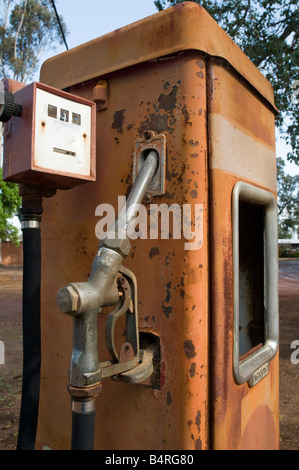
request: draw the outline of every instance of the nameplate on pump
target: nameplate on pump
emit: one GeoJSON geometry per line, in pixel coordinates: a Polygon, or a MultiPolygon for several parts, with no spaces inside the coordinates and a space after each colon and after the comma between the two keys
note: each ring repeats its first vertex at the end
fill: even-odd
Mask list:
{"type": "Polygon", "coordinates": [[[251,387],[256,385],[260,380],[266,376],[269,371],[269,362],[267,362],[259,368],[254,372],[252,378],[249,382],[249,384],[251,387]]]}

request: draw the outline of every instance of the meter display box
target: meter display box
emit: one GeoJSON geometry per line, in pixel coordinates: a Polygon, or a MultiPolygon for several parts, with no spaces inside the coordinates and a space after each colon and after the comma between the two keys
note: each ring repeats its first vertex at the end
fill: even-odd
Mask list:
{"type": "Polygon", "coordinates": [[[45,85],[35,82],[15,92],[15,99],[23,108],[21,116],[15,117],[6,124],[4,147],[5,151],[3,175],[4,179],[8,181],[54,186],[60,189],[67,189],[79,184],[95,180],[95,103],[45,85]]]}
{"type": "MultiPolygon", "coordinates": [[[[155,384],[137,385],[104,379],[97,403],[95,431],[95,449],[126,450],[135,449],[184,450],[217,449],[275,449],[279,447],[277,323],[277,258],[275,252],[276,167],[275,146],[275,105],[271,85],[201,6],[194,3],[183,3],[52,58],[42,64],[41,81],[89,100],[95,96],[95,90],[104,83],[107,102],[97,113],[97,183],[84,188],[80,186],[44,202],[44,226],[42,297],[43,308],[42,329],[43,333],[42,378],[38,446],[65,449],[70,447],[71,413],[66,385],[71,349],[71,323],[55,306],[56,292],[69,281],[84,281],[88,278],[98,243],[95,228],[98,221],[96,209],[100,204],[109,204],[117,209],[118,196],[128,195],[134,180],[134,158],[137,143],[147,135],[164,136],[166,141],[164,193],[153,197],[152,203],[195,208],[200,204],[201,233],[199,243],[187,251],[184,237],[176,237],[171,226],[169,239],[145,237],[132,241],[132,251],[123,264],[136,275],[138,287],[139,324],[141,335],[152,334],[160,344],[159,379],[155,384]]],[[[105,338],[105,312],[98,316],[98,337],[105,338]]],[[[99,358],[109,360],[104,344],[99,340],[99,358]]]]}

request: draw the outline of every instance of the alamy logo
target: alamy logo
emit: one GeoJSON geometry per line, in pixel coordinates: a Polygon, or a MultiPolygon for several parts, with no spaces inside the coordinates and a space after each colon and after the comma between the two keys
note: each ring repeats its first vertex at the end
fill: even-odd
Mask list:
{"type": "MultiPolygon", "coordinates": [[[[185,238],[184,246],[185,250],[197,250],[202,247],[203,239],[203,204],[185,204],[181,207],[180,205],[175,203],[169,206],[165,203],[161,204],[149,204],[149,211],[143,204],[126,205],[126,196],[118,196],[118,225],[126,228],[127,237],[133,240],[138,238],[143,239],[180,239],[185,238]]],[[[114,207],[109,204],[100,204],[95,211],[95,215],[102,218],[97,222],[95,229],[95,233],[98,239],[104,239],[109,231],[109,237],[116,218],[114,207]]],[[[125,235],[120,234],[117,235],[121,238],[125,235]]]]}
{"type": "Polygon", "coordinates": [[[0,341],[0,365],[3,364],[1,365],[5,364],[5,346],[3,341],[0,341]]]}
{"type": "Polygon", "coordinates": [[[295,350],[291,355],[291,360],[292,364],[297,365],[299,364],[299,340],[295,340],[291,343],[290,347],[291,349],[295,349],[295,350]]]}

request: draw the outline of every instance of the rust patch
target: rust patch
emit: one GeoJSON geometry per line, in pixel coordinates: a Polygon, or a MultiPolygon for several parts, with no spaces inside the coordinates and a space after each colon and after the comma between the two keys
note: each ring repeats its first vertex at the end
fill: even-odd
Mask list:
{"type": "MultiPolygon", "coordinates": [[[[195,420],[195,423],[198,429],[199,437],[200,435],[201,417],[201,412],[202,411],[198,410],[195,420]]],[[[201,450],[202,448],[202,443],[200,438],[199,438],[195,440],[195,449],[197,450],[201,450]]]]}
{"type": "Polygon", "coordinates": [[[197,190],[195,189],[193,190],[191,190],[190,194],[193,199],[197,198],[198,197],[197,190]]]}
{"type": "Polygon", "coordinates": [[[193,340],[186,340],[184,343],[184,351],[186,356],[190,359],[195,357],[197,353],[196,352],[195,347],[192,341],[193,340]]]}
{"type": "Polygon", "coordinates": [[[192,363],[190,367],[189,372],[191,378],[195,376],[196,372],[196,363],[192,363]]]}
{"type": "Polygon", "coordinates": [[[154,256],[159,255],[160,252],[158,247],[152,247],[149,253],[149,257],[151,260],[154,256]]]}
{"type": "Polygon", "coordinates": [[[200,69],[204,69],[205,67],[205,66],[204,62],[199,59],[197,62],[197,64],[200,69]]]}
{"type": "Polygon", "coordinates": [[[166,256],[165,261],[165,266],[169,265],[171,261],[171,257],[174,256],[175,253],[173,252],[171,253],[170,253],[166,256]]]}
{"type": "Polygon", "coordinates": [[[171,290],[170,292],[171,284],[171,280],[170,282],[165,284],[166,288],[166,293],[165,302],[169,303],[171,295],[171,290]]]}
{"type": "Polygon", "coordinates": [[[171,405],[173,400],[172,401],[172,396],[170,391],[167,391],[167,404],[168,406],[171,405]]]}
{"type": "Polygon", "coordinates": [[[195,420],[196,425],[198,429],[199,434],[200,433],[201,417],[201,412],[202,411],[198,410],[195,420]]]}
{"type": "Polygon", "coordinates": [[[172,308],[171,306],[167,306],[167,308],[164,304],[164,301],[162,301],[162,305],[163,313],[165,314],[168,319],[169,317],[172,312],[172,308]]]}
{"type": "MultiPolygon", "coordinates": [[[[177,85],[173,86],[172,91],[168,94],[161,94],[158,99],[159,104],[158,108],[158,112],[161,108],[167,112],[172,112],[174,109],[176,105],[177,98],[178,86],[177,85]]],[[[163,87],[165,88],[166,83],[163,87]]]]}
{"type": "Polygon", "coordinates": [[[202,450],[202,443],[200,439],[197,439],[195,442],[195,450],[202,450]]]}
{"type": "Polygon", "coordinates": [[[180,82],[178,81],[176,85],[171,88],[171,86],[167,80],[164,84],[164,89],[165,93],[160,94],[153,106],[155,112],[151,114],[148,114],[147,118],[142,122],[138,130],[139,134],[143,135],[145,131],[150,129],[157,133],[163,133],[167,132],[171,134],[175,131],[174,127],[176,123],[176,118],[174,114],[174,110],[177,105],[177,98],[180,82]],[[170,87],[171,89],[169,93],[170,87]]]}
{"type": "Polygon", "coordinates": [[[197,72],[196,75],[200,78],[204,78],[204,74],[201,70],[200,72],[197,72]]]}
{"type": "Polygon", "coordinates": [[[123,127],[125,116],[126,109],[122,109],[114,112],[113,119],[112,128],[117,130],[117,132],[122,133],[123,131],[123,127]]]}
{"type": "Polygon", "coordinates": [[[149,115],[149,116],[145,121],[141,123],[140,127],[138,129],[138,133],[143,136],[145,131],[150,129],[155,132],[159,134],[159,133],[163,133],[167,131],[171,134],[174,130],[174,129],[170,127],[169,118],[170,117],[166,114],[153,113],[149,115]]]}
{"type": "Polygon", "coordinates": [[[184,117],[186,125],[188,123],[190,123],[189,118],[190,118],[189,111],[188,113],[187,108],[185,104],[182,109],[182,113],[184,117]]]}

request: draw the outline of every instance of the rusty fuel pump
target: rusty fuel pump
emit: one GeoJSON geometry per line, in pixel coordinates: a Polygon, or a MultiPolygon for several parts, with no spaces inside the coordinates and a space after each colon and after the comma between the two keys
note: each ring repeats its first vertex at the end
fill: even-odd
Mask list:
{"type": "Polygon", "coordinates": [[[18,450],[33,450],[35,445],[39,406],[41,359],[41,302],[40,298],[41,280],[41,225],[43,210],[43,199],[54,196],[57,189],[69,189],[74,186],[95,179],[94,168],[94,103],[79,99],[69,94],[35,82],[28,86],[9,79],[4,79],[0,84],[0,121],[5,122],[4,139],[3,180],[19,183],[19,193],[22,199],[21,214],[21,227],[23,235],[23,291],[22,314],[23,342],[23,367],[22,396],[17,447],[18,450]]]}
{"type": "Polygon", "coordinates": [[[275,117],[277,113],[271,84],[199,4],[184,1],[175,6],[101,37],[47,60],[41,68],[40,82],[15,91],[15,102],[22,106],[22,116],[13,116],[5,125],[4,179],[28,186],[50,187],[61,191],[43,200],[41,292],[41,371],[39,415],[35,448],[70,449],[70,429],[72,425],[72,449],[200,450],[279,449],[279,327],[277,240],[277,187],[275,141],[275,117]],[[103,206],[113,208],[124,194],[129,195],[124,211],[95,222],[103,206]],[[136,214],[136,205],[142,201],[150,203],[136,214]],[[104,219],[109,231],[99,238],[104,219]],[[139,227],[137,237],[131,237],[132,229],[139,227]],[[55,407],[48,407],[55,394],[55,407]],[[158,204],[151,204],[154,195],[158,204]]]}
{"type": "Polygon", "coordinates": [[[95,397],[99,395],[102,387],[101,380],[106,377],[112,377],[126,382],[139,383],[148,378],[153,372],[153,359],[155,351],[155,345],[150,345],[146,350],[140,350],[139,345],[137,291],[136,279],[133,273],[122,266],[122,262],[130,252],[130,242],[127,237],[127,230],[128,226],[135,215],[137,205],[141,203],[151,182],[158,168],[159,161],[157,152],[153,149],[148,154],[134,184],[124,209],[104,240],[99,245],[99,249],[94,260],[91,275],[86,282],[68,284],[57,293],[57,305],[61,311],[73,317],[73,345],[71,362],[69,374],[69,390],[72,400],[72,413],[73,417],[72,432],[72,450],[88,450],[93,448],[95,416],[95,397]],[[98,352],[97,321],[101,308],[117,304],[116,308],[108,315],[106,325],[106,344],[111,356],[111,360],[99,363],[98,352]],[[119,353],[115,348],[114,331],[116,322],[121,315],[126,315],[126,341],[121,345],[119,353]]]}
{"type": "MultiPolygon", "coordinates": [[[[23,384],[18,449],[34,449],[38,416],[41,359],[40,318],[41,244],[40,226],[43,210],[43,198],[55,196],[57,189],[68,189],[83,182],[95,181],[94,150],[94,104],[60,91],[35,83],[27,87],[6,79],[6,88],[19,89],[15,94],[9,91],[4,93],[1,108],[1,119],[6,122],[5,139],[4,179],[20,183],[22,226],[24,246],[23,291],[23,384]],[[26,134],[24,158],[20,161],[21,150],[17,138],[26,134]],[[80,149],[82,136],[85,142],[89,140],[89,151],[85,146],[80,149]],[[52,159],[43,156],[52,153],[52,159]],[[84,169],[78,174],[78,168],[84,169]],[[70,118],[72,126],[68,126],[70,118]]],[[[136,179],[126,205],[104,240],[100,243],[88,281],[69,284],[58,291],[57,304],[61,312],[73,316],[73,344],[68,387],[72,400],[72,449],[93,449],[95,414],[95,398],[100,392],[102,378],[109,377],[127,382],[140,383],[153,374],[153,359],[156,345],[151,344],[145,349],[140,349],[138,325],[137,284],[134,274],[122,265],[131,248],[127,230],[137,211],[159,168],[159,153],[148,147],[136,171],[136,179]],[[116,306],[107,319],[105,340],[112,360],[100,362],[98,356],[97,318],[103,307],[116,306]],[[126,319],[126,340],[117,352],[114,335],[116,322],[123,315],[126,319]]],[[[148,135],[148,141],[154,136],[148,135]]]]}

